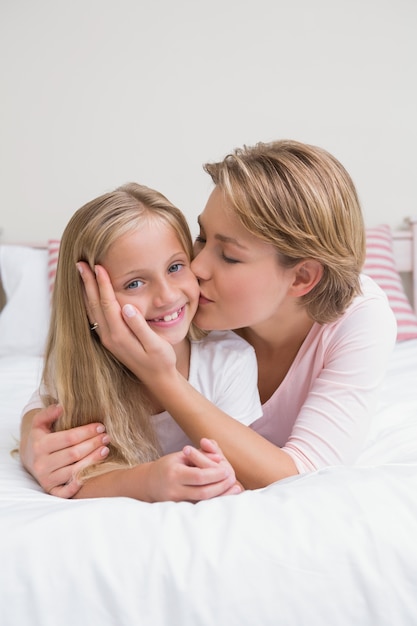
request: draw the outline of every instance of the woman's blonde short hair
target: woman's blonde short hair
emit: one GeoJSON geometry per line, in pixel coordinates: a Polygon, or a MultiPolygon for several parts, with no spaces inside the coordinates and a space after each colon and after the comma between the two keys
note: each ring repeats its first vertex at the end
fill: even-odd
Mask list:
{"type": "Polygon", "coordinates": [[[259,143],[252,147],[239,148],[219,162],[205,164],[204,168],[215,184],[224,192],[230,206],[242,224],[250,233],[275,246],[281,263],[286,266],[292,266],[303,259],[316,259],[323,267],[323,276],[317,285],[301,299],[311,318],[320,323],[327,323],[336,320],[346,309],[356,294],[360,293],[360,272],[365,258],[365,232],[363,218],[357,193],[351,178],[345,169],[336,158],[321,148],[290,140],[282,140],[269,143],[259,143]]]}

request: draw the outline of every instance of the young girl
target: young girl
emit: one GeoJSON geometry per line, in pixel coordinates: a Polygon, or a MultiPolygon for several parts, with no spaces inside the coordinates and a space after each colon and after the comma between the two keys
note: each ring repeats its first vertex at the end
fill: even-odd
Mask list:
{"type": "Polygon", "coordinates": [[[102,329],[95,324],[90,325],[85,310],[83,289],[79,271],[84,267],[94,268],[98,263],[107,270],[120,306],[132,301],[141,310],[150,327],[174,348],[178,370],[194,386],[247,425],[261,413],[256,384],[256,360],[251,347],[231,333],[214,333],[208,336],[189,327],[198,305],[199,290],[197,281],[190,268],[192,243],[187,223],[181,212],[159,193],[146,187],[131,183],[91,201],[76,212],[67,225],[61,241],[49,335],[47,343],[40,398],[37,393],[24,412],[58,403],[64,408],[55,425],[55,430],[64,430],[101,420],[104,424],[110,441],[106,462],[81,469],[78,477],[83,484],[77,496],[124,495],[150,501],[165,499],[197,499],[234,491],[234,473],[213,442],[202,440],[200,452],[196,450],[191,463],[188,458],[190,440],[164,410],[164,406],[133,373],[104,348],[97,335],[102,329]]]}
{"type": "MultiPolygon", "coordinates": [[[[100,322],[100,340],[139,376],[143,377],[156,396],[164,399],[166,408],[194,443],[204,434],[216,440],[245,488],[259,488],[290,475],[317,470],[327,466],[353,463],[363,445],[396,336],[396,321],[383,292],[361,272],[365,254],[365,234],[362,214],[353,181],[339,161],[320,147],[286,140],[237,149],[219,162],[205,165],[215,185],[200,219],[200,228],[192,268],[199,280],[201,292],[195,323],[206,330],[233,328],[255,348],[258,365],[258,383],[264,414],[247,429],[200,395],[175,368],[175,355],[168,344],[152,332],[133,303],[123,306],[122,314],[104,269],[99,267],[96,275],[86,269],[83,275],[91,320],[100,322]]],[[[46,420],[27,429],[27,463],[39,462],[41,480],[50,479],[49,464],[66,469],[71,453],[79,455],[88,463],[97,458],[101,449],[90,430],[78,431],[73,445],[66,436],[51,442],[46,420]],[[41,445],[32,459],[34,436],[41,445]]]]}

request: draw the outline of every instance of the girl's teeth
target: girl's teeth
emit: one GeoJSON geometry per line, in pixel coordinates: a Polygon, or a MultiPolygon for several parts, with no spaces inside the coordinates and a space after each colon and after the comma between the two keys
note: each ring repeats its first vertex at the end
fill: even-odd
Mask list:
{"type": "Polygon", "coordinates": [[[173,314],[164,316],[163,319],[164,321],[168,322],[174,320],[178,318],[178,312],[174,312],[173,314]]]}

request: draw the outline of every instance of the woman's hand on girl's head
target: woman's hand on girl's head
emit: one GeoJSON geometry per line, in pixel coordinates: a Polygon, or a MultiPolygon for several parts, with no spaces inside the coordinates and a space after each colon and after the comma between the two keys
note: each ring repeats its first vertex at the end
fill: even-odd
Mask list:
{"type": "Polygon", "coordinates": [[[87,316],[91,325],[96,325],[92,332],[96,332],[104,346],[113,352],[112,347],[116,348],[123,338],[123,334],[129,332],[127,326],[123,323],[120,306],[116,298],[108,275],[104,268],[96,266],[96,274],[94,274],[86,262],[77,262],[77,268],[83,281],[85,292],[85,299],[87,316]]]}
{"type": "Polygon", "coordinates": [[[146,383],[153,387],[157,386],[157,381],[159,376],[169,376],[176,372],[176,355],[172,346],[164,339],[152,330],[139,310],[130,304],[123,305],[122,313],[123,317],[131,332],[137,340],[140,349],[137,352],[136,370],[132,370],[146,383]]]}
{"type": "Polygon", "coordinates": [[[138,310],[131,305],[125,305],[122,310],[117,300],[109,277],[105,269],[101,266],[97,266],[95,275],[86,263],[80,261],[77,265],[84,284],[88,317],[91,324],[98,324],[93,332],[97,333],[103,345],[121,362],[125,365],[146,383],[154,382],[154,374],[167,373],[167,368],[175,369],[176,361],[175,353],[171,345],[152,330],[138,310]]]}

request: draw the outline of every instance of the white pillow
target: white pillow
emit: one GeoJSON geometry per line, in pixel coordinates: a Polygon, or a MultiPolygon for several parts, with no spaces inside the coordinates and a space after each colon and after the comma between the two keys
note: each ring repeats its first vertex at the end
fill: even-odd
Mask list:
{"type": "Polygon", "coordinates": [[[24,246],[2,245],[0,249],[0,274],[3,287],[6,297],[6,303],[0,314],[0,356],[19,354],[38,356],[43,354],[49,324],[50,310],[50,305],[48,285],[48,251],[44,249],[37,249],[24,246]]]}

